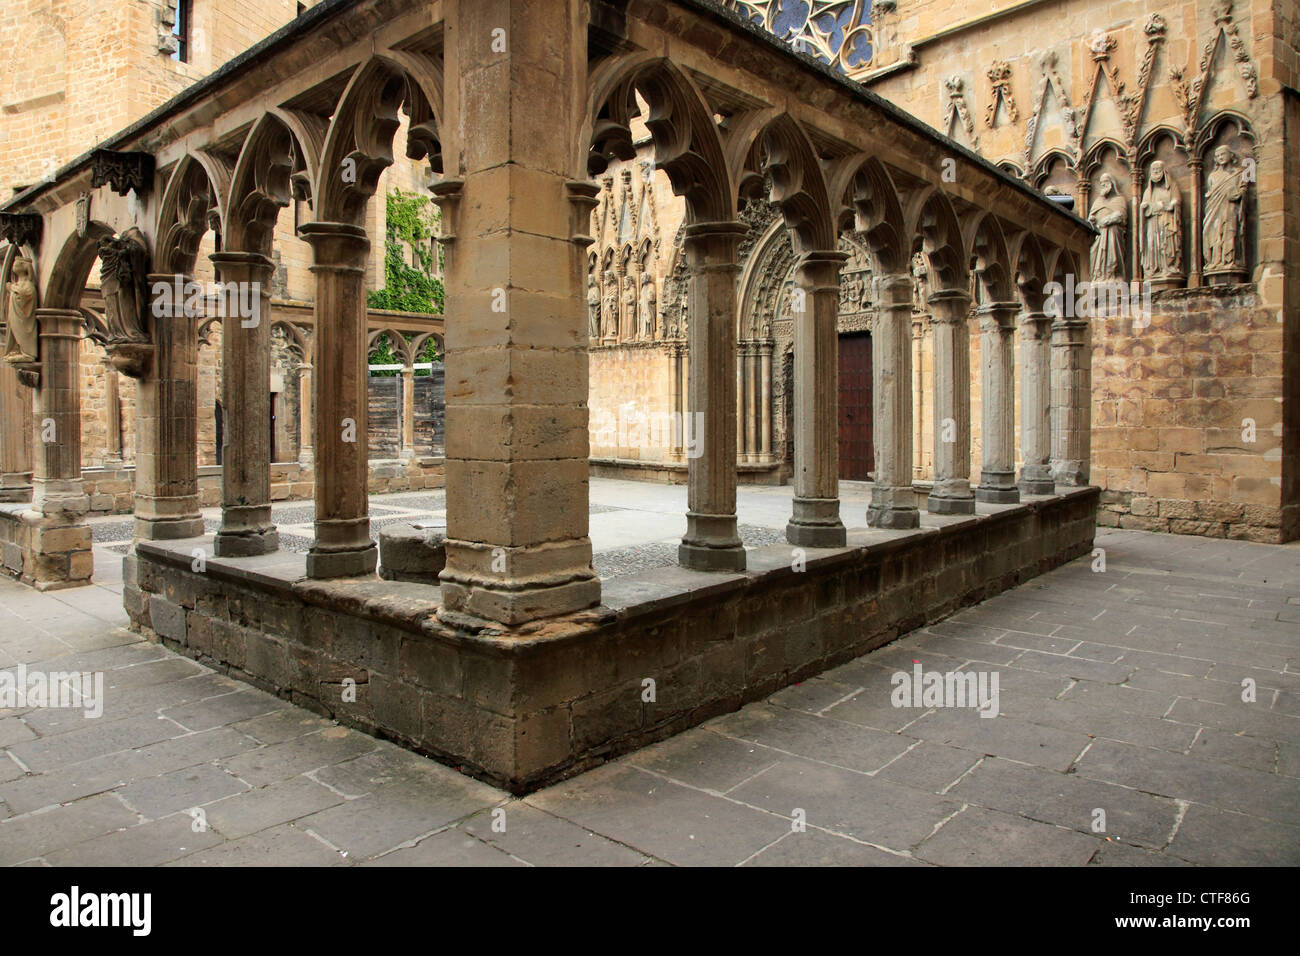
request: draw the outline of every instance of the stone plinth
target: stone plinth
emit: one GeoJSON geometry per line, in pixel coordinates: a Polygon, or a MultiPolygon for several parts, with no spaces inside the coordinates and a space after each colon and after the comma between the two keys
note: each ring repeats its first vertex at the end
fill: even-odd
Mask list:
{"type": "Polygon", "coordinates": [[[439,589],[420,584],[367,580],[308,581],[305,556],[282,552],[249,558],[208,558],[203,574],[192,571],[195,547],[211,554],[212,536],[177,542],[142,542],[124,564],[124,602],[135,629],[189,656],[353,727],[380,735],[521,794],[671,734],[852,659],[968,604],[982,600],[1092,550],[1098,490],[1084,487],[1014,505],[979,505],[975,516],[923,516],[921,529],[849,531],[847,548],[808,550],[805,571],[792,571],[788,545],[750,551],[748,572],[719,574],[670,567],[607,580],[599,608],[511,628],[465,618],[459,626],[439,618],[439,589]],[[647,679],[655,681],[653,699],[646,698],[647,679]]]}
{"type": "Polygon", "coordinates": [[[383,580],[419,583],[437,586],[439,575],[446,563],[445,546],[445,528],[432,529],[406,525],[397,525],[384,528],[379,532],[379,575],[383,580]]]}

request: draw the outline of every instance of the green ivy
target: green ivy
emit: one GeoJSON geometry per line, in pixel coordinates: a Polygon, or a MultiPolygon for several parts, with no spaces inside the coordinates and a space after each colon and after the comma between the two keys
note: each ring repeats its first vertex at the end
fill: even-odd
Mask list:
{"type": "MultiPolygon", "coordinates": [[[[441,266],[442,249],[430,241],[437,231],[439,213],[428,198],[394,189],[386,196],[385,288],[367,293],[367,305],[372,308],[441,315],[444,304],[444,289],[442,281],[434,275],[434,255],[438,255],[441,266]],[[413,266],[406,261],[407,248],[413,250],[418,265],[413,266]]],[[[401,364],[386,337],[378,342],[370,357],[371,364],[401,364]]],[[[435,342],[431,337],[416,362],[433,362],[441,360],[435,342]]],[[[382,372],[378,375],[396,375],[396,372],[382,372]]]]}
{"type": "Polygon", "coordinates": [[[443,282],[435,276],[435,254],[441,259],[441,248],[430,241],[436,233],[439,215],[429,198],[393,189],[386,197],[385,281],[383,289],[372,291],[367,296],[368,305],[373,308],[441,315],[444,302],[443,282]],[[408,247],[413,250],[417,263],[414,267],[405,260],[408,247]]]}

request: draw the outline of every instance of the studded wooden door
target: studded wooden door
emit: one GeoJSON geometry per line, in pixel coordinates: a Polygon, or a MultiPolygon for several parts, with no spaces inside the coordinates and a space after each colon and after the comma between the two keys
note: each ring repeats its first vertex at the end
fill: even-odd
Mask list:
{"type": "Polygon", "coordinates": [[[870,334],[840,335],[838,342],[838,392],[839,410],[838,433],[839,455],[839,478],[847,480],[867,480],[874,465],[872,423],[872,346],[870,334]]]}

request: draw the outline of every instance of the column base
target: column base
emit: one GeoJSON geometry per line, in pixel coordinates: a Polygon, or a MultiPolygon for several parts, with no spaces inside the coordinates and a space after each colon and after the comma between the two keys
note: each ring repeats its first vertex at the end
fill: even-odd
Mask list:
{"type": "Polygon", "coordinates": [[[927,499],[927,511],[932,514],[951,515],[973,515],[975,511],[975,496],[959,497],[944,497],[931,494],[927,499]]]}
{"type": "Polygon", "coordinates": [[[173,518],[147,518],[136,515],[134,537],[146,540],[177,540],[204,536],[205,531],[203,519],[199,517],[172,519],[173,518]]]}
{"type": "Polygon", "coordinates": [[[601,592],[600,580],[594,577],[555,585],[506,589],[483,582],[468,582],[443,579],[441,585],[443,608],[438,614],[441,619],[443,612],[466,614],[512,626],[540,619],[582,611],[599,604],[601,592]]]}
{"type": "Polygon", "coordinates": [[[1022,469],[1020,478],[1017,485],[1022,495],[1052,495],[1055,491],[1055,483],[1050,474],[1047,467],[1039,465],[1032,470],[1028,467],[1022,469]]]}
{"type": "Polygon", "coordinates": [[[920,526],[919,509],[914,506],[884,505],[873,504],[867,509],[867,522],[869,527],[892,530],[901,530],[914,529],[920,526]]]}
{"type": "Polygon", "coordinates": [[[247,557],[273,553],[279,549],[278,530],[272,528],[268,530],[238,532],[220,531],[216,535],[214,545],[214,555],[222,557],[247,557]]]}
{"type": "Polygon", "coordinates": [[[1089,463],[1085,461],[1053,459],[1051,463],[1051,474],[1054,484],[1058,484],[1076,487],[1088,485],[1089,463]]]}
{"type": "Polygon", "coordinates": [[[688,529],[679,547],[678,557],[680,566],[693,570],[712,571],[740,571],[746,568],[745,550],[737,531],[737,520],[735,514],[711,515],[687,512],[688,529]]]}
{"type": "Polygon", "coordinates": [[[590,540],[585,537],[525,546],[496,546],[483,542],[448,539],[444,542],[446,563],[438,577],[442,593],[442,615],[460,614],[513,626],[535,620],[577,612],[600,604],[601,582],[592,569],[590,540]]]}
{"type": "Polygon", "coordinates": [[[838,498],[818,499],[794,497],[793,502],[793,515],[787,525],[786,534],[788,543],[802,547],[831,548],[846,546],[846,530],[840,518],[838,498]]]}
{"type": "Polygon", "coordinates": [[[306,559],[306,573],[309,578],[322,579],[365,576],[374,574],[378,563],[378,548],[372,541],[368,548],[349,550],[320,551],[313,549],[308,552],[306,559]]]}
{"type": "Polygon", "coordinates": [[[1014,504],[1019,502],[1020,498],[1019,490],[1015,483],[1015,475],[1013,470],[1004,472],[985,472],[981,477],[981,482],[975,490],[976,501],[987,503],[1002,504],[1014,504]]]}

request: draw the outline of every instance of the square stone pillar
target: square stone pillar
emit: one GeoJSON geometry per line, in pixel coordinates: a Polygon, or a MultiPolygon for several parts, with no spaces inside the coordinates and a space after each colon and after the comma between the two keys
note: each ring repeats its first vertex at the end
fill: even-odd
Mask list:
{"type": "Polygon", "coordinates": [[[80,345],[83,317],[78,311],[39,308],[36,313],[39,329],[41,373],[34,400],[33,489],[32,510],[23,516],[30,529],[30,549],[24,560],[23,580],[41,590],[78,586],[90,583],[93,567],[90,530],[84,519],[90,507],[81,476],[80,345]]]}
{"type": "MultiPolygon", "coordinates": [[[[186,314],[184,296],[161,297],[153,302],[154,356],[151,371],[138,382],[136,406],[136,477],[134,503],[136,537],[149,540],[173,540],[203,535],[197,472],[197,317],[186,314]],[[166,314],[156,314],[166,306],[166,314]]],[[[150,290],[157,284],[173,287],[178,281],[176,274],[149,275],[150,290]]],[[[183,275],[179,279],[182,288],[191,278],[183,275]]]]}
{"type": "Polygon", "coordinates": [[[333,578],[373,574],[379,555],[369,533],[367,412],[368,394],[366,271],[370,243],[364,228],[346,223],[316,221],[300,226],[299,235],[313,246],[312,272],[316,278],[314,357],[319,386],[313,408],[315,537],[307,558],[307,575],[313,578],[333,578]]]}
{"type": "Polygon", "coordinates": [[[745,550],[736,530],[736,359],[737,353],[736,320],[737,246],[749,229],[742,222],[696,222],[683,227],[688,276],[687,306],[689,317],[688,413],[683,422],[693,448],[688,451],[688,496],[687,531],[679,548],[679,564],[697,570],[737,571],[746,568],[745,550]]]}
{"type": "Polygon", "coordinates": [[[978,310],[981,328],[982,467],[980,483],[976,490],[976,500],[990,503],[1017,503],[1020,499],[1015,472],[1014,400],[1014,337],[1015,321],[1020,308],[1019,303],[989,303],[978,310]]]}
{"type": "Polygon", "coordinates": [[[929,298],[932,316],[934,400],[934,483],[927,501],[927,511],[939,514],[974,514],[975,499],[970,487],[970,345],[968,321],[970,294],[959,289],[931,294],[929,298]]]}
{"type": "Polygon", "coordinates": [[[1026,495],[1050,495],[1055,491],[1050,466],[1051,448],[1051,318],[1041,311],[1024,313],[1021,317],[1021,451],[1023,462],[1019,483],[1020,492],[1026,495]]]}
{"type": "Polygon", "coordinates": [[[880,276],[875,283],[876,320],[872,333],[874,446],[875,478],[867,519],[871,527],[906,529],[919,527],[919,513],[912,485],[913,461],[913,348],[912,277],[906,274],[880,276]]]}
{"type": "Polygon", "coordinates": [[[446,565],[440,575],[444,618],[463,614],[513,625],[585,609],[600,602],[600,582],[592,568],[589,536],[588,335],[586,245],[594,189],[572,179],[572,142],[559,131],[575,130],[586,99],[587,5],[583,0],[450,0],[446,7],[446,72],[448,78],[444,148],[450,178],[435,189],[443,208],[443,229],[453,237],[446,259],[447,314],[453,316],[446,333],[446,565]]]}
{"type": "Polygon", "coordinates": [[[210,255],[221,282],[227,287],[225,315],[222,324],[222,405],[225,410],[222,467],[222,521],[213,546],[217,555],[235,557],[265,554],[278,550],[278,533],[271,515],[270,490],[270,439],[268,425],[270,418],[270,285],[275,263],[259,253],[221,252],[210,255]],[[244,317],[236,306],[244,302],[252,302],[252,314],[244,317]]]}
{"type": "Polygon", "coordinates": [[[811,547],[843,547],[847,536],[840,517],[838,493],[838,349],[837,326],[841,268],[848,255],[838,251],[818,251],[805,254],[797,266],[796,284],[805,291],[804,309],[794,311],[794,433],[793,514],[787,526],[787,540],[791,545],[811,547]]]}
{"type": "Polygon", "coordinates": [[[1091,408],[1091,366],[1090,327],[1086,318],[1067,317],[1056,319],[1052,325],[1052,371],[1051,391],[1052,439],[1051,474],[1055,483],[1070,486],[1083,486],[1089,483],[1091,408]]]}

